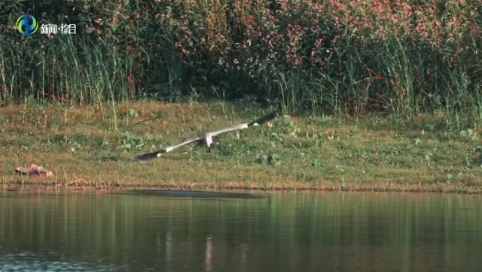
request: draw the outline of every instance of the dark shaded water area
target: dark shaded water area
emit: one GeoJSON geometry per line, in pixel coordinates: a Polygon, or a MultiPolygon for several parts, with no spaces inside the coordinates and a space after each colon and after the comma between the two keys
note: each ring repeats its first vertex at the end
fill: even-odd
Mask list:
{"type": "Polygon", "coordinates": [[[465,195],[362,193],[283,193],[264,194],[165,191],[148,190],[144,191],[124,191],[113,193],[46,193],[40,194],[4,191],[0,193],[0,271],[452,271],[482,271],[482,197],[465,195]]]}

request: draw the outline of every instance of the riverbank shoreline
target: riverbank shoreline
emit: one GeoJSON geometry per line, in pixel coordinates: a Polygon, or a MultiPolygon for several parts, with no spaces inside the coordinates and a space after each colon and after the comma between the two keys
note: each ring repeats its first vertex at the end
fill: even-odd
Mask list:
{"type": "Polygon", "coordinates": [[[318,193],[340,193],[344,192],[349,193],[430,193],[453,194],[481,195],[482,191],[478,188],[469,187],[463,188],[452,186],[428,186],[396,188],[373,187],[371,188],[336,188],[332,187],[318,188],[294,187],[273,187],[268,189],[261,187],[225,187],[219,188],[201,185],[183,184],[176,186],[165,185],[167,186],[160,185],[148,187],[144,185],[130,185],[126,187],[118,185],[112,187],[99,185],[65,185],[61,183],[56,185],[46,184],[41,184],[34,182],[30,182],[22,184],[17,182],[13,183],[3,184],[2,189],[8,192],[24,192],[35,193],[58,192],[112,192],[153,190],[166,191],[186,191],[234,193],[244,192],[245,193],[282,193],[286,192],[295,193],[301,192],[318,193]]]}

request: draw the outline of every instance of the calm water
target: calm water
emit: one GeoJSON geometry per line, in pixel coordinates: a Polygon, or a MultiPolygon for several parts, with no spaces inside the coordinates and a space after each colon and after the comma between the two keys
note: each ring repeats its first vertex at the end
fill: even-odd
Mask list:
{"type": "Polygon", "coordinates": [[[0,271],[251,271],[475,271],[482,271],[482,196],[413,194],[319,193],[279,193],[260,198],[248,198],[244,195],[187,194],[179,193],[137,193],[33,194],[14,192],[0,192],[0,271]]]}

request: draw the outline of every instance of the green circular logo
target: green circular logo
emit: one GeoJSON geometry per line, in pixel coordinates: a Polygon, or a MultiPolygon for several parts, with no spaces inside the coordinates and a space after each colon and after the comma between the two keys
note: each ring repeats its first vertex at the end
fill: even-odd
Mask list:
{"type": "Polygon", "coordinates": [[[38,29],[38,24],[34,16],[33,16],[29,14],[24,14],[19,17],[16,22],[16,26],[18,30],[22,35],[29,36],[35,33],[38,29]]]}

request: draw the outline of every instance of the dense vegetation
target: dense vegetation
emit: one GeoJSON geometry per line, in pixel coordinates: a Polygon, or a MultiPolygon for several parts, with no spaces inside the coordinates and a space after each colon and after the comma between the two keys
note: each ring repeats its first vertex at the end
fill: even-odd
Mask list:
{"type": "Polygon", "coordinates": [[[171,101],[190,99],[229,99],[238,98],[262,100],[281,105],[288,112],[306,110],[316,113],[361,114],[369,112],[387,112],[407,115],[440,111],[447,114],[463,114],[475,121],[482,117],[482,1],[472,0],[449,1],[431,0],[315,0],[311,1],[205,0],[149,0],[75,1],[45,0],[41,1],[1,1],[0,9],[0,104],[16,103],[29,99],[59,100],[68,103],[99,103],[149,98],[171,101]],[[14,28],[17,18],[24,13],[34,14],[39,23],[73,23],[77,25],[77,35],[41,35],[23,36],[14,28]]]}

